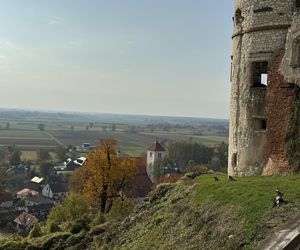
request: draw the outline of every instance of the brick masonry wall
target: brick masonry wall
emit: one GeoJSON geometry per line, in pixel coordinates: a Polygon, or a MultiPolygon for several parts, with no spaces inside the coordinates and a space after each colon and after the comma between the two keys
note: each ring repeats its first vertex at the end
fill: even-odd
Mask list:
{"type": "Polygon", "coordinates": [[[267,137],[268,157],[269,157],[267,166],[263,169],[263,174],[267,175],[279,173],[290,173],[294,171],[294,167],[290,165],[286,142],[290,132],[290,129],[293,128],[293,113],[295,109],[295,101],[297,98],[297,89],[296,87],[285,82],[284,77],[279,70],[282,61],[283,53],[277,55],[269,69],[269,76],[267,93],[266,98],[266,112],[268,125],[267,128],[267,137]]]}

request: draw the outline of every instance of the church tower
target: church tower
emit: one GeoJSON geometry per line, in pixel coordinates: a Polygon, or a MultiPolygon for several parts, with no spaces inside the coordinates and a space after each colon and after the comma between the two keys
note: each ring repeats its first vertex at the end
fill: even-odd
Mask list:
{"type": "Polygon", "coordinates": [[[157,140],[152,144],[151,144],[147,151],[147,173],[152,183],[154,180],[154,163],[158,160],[159,160],[163,159],[166,155],[166,151],[157,140]]]}
{"type": "Polygon", "coordinates": [[[229,141],[229,153],[228,174],[234,176],[286,173],[293,173],[299,168],[300,162],[300,94],[299,90],[300,82],[300,0],[235,0],[233,23],[232,48],[231,93],[231,107],[229,141]]]}

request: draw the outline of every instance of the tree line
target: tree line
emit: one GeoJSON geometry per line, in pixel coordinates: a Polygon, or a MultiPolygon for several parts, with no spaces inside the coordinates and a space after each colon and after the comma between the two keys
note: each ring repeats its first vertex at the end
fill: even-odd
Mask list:
{"type": "Polygon", "coordinates": [[[221,171],[227,168],[228,155],[227,150],[228,152],[228,144],[223,142],[213,147],[209,147],[205,145],[200,143],[180,142],[173,142],[166,145],[168,154],[164,161],[165,164],[184,166],[188,165],[189,162],[193,162],[199,164],[207,165],[217,171],[221,171]]]}

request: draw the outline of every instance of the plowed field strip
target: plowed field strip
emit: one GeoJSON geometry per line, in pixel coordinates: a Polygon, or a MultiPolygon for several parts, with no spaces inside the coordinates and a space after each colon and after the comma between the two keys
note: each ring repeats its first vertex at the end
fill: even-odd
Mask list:
{"type": "Polygon", "coordinates": [[[28,137],[0,137],[0,141],[2,139],[7,139],[12,140],[16,139],[17,140],[53,140],[50,136],[50,138],[45,137],[43,138],[37,138],[33,137],[35,138],[30,137],[32,138],[28,137]]]}

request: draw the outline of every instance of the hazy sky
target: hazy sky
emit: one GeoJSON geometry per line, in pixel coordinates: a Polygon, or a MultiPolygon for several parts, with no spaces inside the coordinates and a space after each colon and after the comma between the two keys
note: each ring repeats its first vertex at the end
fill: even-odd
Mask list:
{"type": "Polygon", "coordinates": [[[228,118],[229,113],[230,83],[229,79],[230,65],[233,0],[106,0],[0,0],[0,74],[1,90],[0,107],[74,111],[89,111],[93,112],[188,116],[222,118],[228,118]]]}

